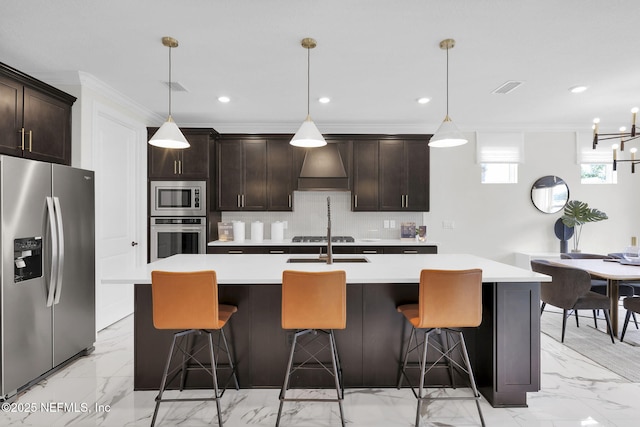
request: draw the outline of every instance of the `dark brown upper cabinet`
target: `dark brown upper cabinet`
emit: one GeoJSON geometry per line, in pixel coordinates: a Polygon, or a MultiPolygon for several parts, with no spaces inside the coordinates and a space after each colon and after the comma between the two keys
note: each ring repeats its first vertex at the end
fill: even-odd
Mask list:
{"type": "MultiPolygon", "coordinates": [[[[212,128],[180,128],[183,134],[190,144],[190,147],[183,149],[171,149],[156,147],[148,145],[148,175],[150,179],[174,180],[175,179],[185,180],[200,179],[206,180],[209,175],[209,146],[218,134],[212,128]]],[[[158,128],[148,128],[148,138],[151,138],[158,128]]]]}
{"type": "Polygon", "coordinates": [[[293,207],[293,193],[297,177],[293,161],[294,151],[294,147],[289,144],[290,137],[285,137],[281,138],[271,138],[267,140],[267,189],[268,197],[267,210],[272,211],[292,211],[293,207]]]}
{"type": "Polygon", "coordinates": [[[71,109],[76,98],[10,67],[0,63],[0,153],[14,156],[67,165],[71,165],[71,109]]]}
{"type": "Polygon", "coordinates": [[[217,144],[217,209],[223,211],[231,211],[252,210],[263,211],[267,210],[267,143],[266,139],[241,138],[222,136],[217,144]]]}
{"type": "Polygon", "coordinates": [[[353,144],[353,176],[352,211],[375,211],[379,210],[379,170],[378,139],[372,140],[356,140],[353,144]]]}
{"type": "Polygon", "coordinates": [[[355,139],[353,145],[353,181],[352,210],[357,211],[429,211],[429,157],[428,136],[422,136],[410,137],[401,135],[396,137],[387,137],[379,139],[355,139]]]}

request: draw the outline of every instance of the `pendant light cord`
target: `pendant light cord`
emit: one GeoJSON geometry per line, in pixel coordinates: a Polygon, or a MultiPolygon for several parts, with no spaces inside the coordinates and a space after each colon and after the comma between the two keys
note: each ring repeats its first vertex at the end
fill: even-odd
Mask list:
{"type": "Polygon", "coordinates": [[[449,109],[448,111],[449,105],[449,47],[447,47],[446,52],[446,116],[449,117],[449,109]]]}
{"type": "Polygon", "coordinates": [[[172,48],[173,47],[169,46],[169,98],[169,117],[171,117],[171,97],[172,87],[171,62],[172,64],[171,57],[171,52],[172,48]]]}
{"type": "Polygon", "coordinates": [[[307,116],[310,116],[310,48],[307,48],[307,116]]]}

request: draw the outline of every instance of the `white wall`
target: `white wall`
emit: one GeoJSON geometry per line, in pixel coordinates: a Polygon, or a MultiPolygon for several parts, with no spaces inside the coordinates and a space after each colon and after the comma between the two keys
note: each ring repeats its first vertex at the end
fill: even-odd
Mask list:
{"type": "Polygon", "coordinates": [[[640,182],[640,175],[631,175],[629,165],[620,165],[617,185],[589,185],[580,183],[580,167],[576,161],[575,132],[527,132],[525,136],[525,163],[519,166],[518,184],[480,184],[480,165],[475,163],[475,139],[472,134],[470,143],[460,147],[431,150],[431,212],[425,214],[425,219],[434,240],[441,242],[441,252],[448,253],[463,252],[485,256],[498,261],[514,263],[513,252],[550,252],[559,250],[559,240],[554,236],[553,225],[562,213],[544,214],[534,207],[530,199],[530,189],[535,180],[545,175],[557,175],[568,183],[571,198],[587,202],[590,207],[600,209],[609,215],[609,220],[584,225],[580,248],[584,252],[605,253],[619,251],[630,243],[630,237],[640,235],[640,224],[637,213],[640,206],[637,189],[640,182]],[[456,222],[454,230],[442,229],[444,219],[456,222]]]}

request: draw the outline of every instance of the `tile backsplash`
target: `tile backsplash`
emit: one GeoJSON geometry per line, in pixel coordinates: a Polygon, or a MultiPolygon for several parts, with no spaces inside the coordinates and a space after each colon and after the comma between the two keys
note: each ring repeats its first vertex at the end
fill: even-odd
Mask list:
{"type": "Polygon", "coordinates": [[[326,235],[327,227],[327,196],[331,201],[332,235],[348,235],[357,238],[370,238],[391,239],[400,238],[400,222],[414,222],[418,225],[422,225],[423,214],[419,212],[351,212],[351,192],[311,191],[295,191],[293,198],[293,212],[222,212],[222,222],[241,221],[245,222],[246,238],[250,240],[251,222],[260,221],[264,223],[264,239],[270,239],[270,226],[273,221],[287,221],[287,227],[284,231],[284,238],[287,239],[297,235],[326,235]],[[384,228],[384,220],[395,221],[395,228],[384,228]]]}

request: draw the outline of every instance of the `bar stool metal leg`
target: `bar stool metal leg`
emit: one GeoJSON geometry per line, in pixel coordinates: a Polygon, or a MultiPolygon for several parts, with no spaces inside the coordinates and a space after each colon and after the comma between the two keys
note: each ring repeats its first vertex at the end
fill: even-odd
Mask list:
{"type": "Polygon", "coordinates": [[[485,423],[481,409],[479,399],[480,401],[480,395],[477,389],[475,380],[471,366],[466,345],[462,331],[458,331],[459,337],[461,344],[461,349],[463,354],[464,360],[469,377],[475,400],[482,426],[484,427],[485,423]]]}
{"type": "MultiPolygon", "coordinates": [[[[220,399],[224,393],[226,385],[221,392],[218,382],[216,355],[215,349],[221,347],[213,342],[212,332],[207,330],[188,330],[174,334],[173,339],[163,374],[159,392],[155,399],[156,403],[151,423],[151,427],[155,425],[160,404],[162,402],[197,401],[209,401],[214,400],[216,404],[218,423],[219,427],[223,427],[222,412],[220,404],[220,399]],[[204,369],[211,375],[214,395],[210,398],[186,398],[164,399],[162,397],[166,389],[171,362],[177,350],[180,350],[183,354],[179,367],[173,368],[171,380],[175,379],[178,372],[180,375],[179,386],[179,390],[183,391],[186,378],[186,373],[190,368],[187,362],[192,359],[199,365],[199,369],[204,369]],[[194,350],[194,343],[193,336],[197,333],[203,333],[207,335],[207,343],[209,356],[211,360],[210,366],[204,365],[195,358],[195,354],[205,347],[201,345],[198,350],[194,350]],[[183,341],[182,346],[177,341],[182,338],[183,341]]],[[[229,354],[230,369],[237,385],[237,382],[230,352],[229,354]]],[[[227,352],[229,350],[225,339],[223,343],[227,352]]]]}
{"type": "Polygon", "coordinates": [[[345,427],[345,422],[342,401],[344,398],[344,385],[342,379],[342,372],[333,330],[325,331],[310,329],[298,331],[294,335],[286,370],[284,382],[279,396],[280,400],[276,423],[276,427],[280,426],[283,407],[285,401],[330,402],[337,402],[339,406],[339,410],[342,427],[345,427]],[[303,363],[294,365],[293,361],[296,347],[304,348],[305,344],[298,340],[304,335],[322,333],[326,335],[329,342],[324,348],[328,347],[330,352],[332,365],[331,369],[323,363],[320,363],[321,367],[333,376],[336,390],[336,399],[310,398],[307,399],[287,398],[286,393],[289,388],[290,384],[291,373],[297,369],[302,368],[309,360],[313,359],[317,360],[314,353],[303,363]]]}
{"type": "Polygon", "coordinates": [[[342,401],[344,397],[344,393],[343,384],[341,380],[341,374],[339,374],[340,367],[339,365],[334,337],[333,330],[330,330],[329,335],[330,342],[331,346],[331,351],[333,366],[337,397],[339,408],[341,423],[342,427],[345,427],[344,414],[343,410],[342,401]]]}
{"type": "Polygon", "coordinates": [[[225,351],[227,355],[229,367],[231,369],[232,375],[235,385],[235,389],[239,391],[239,383],[238,381],[235,367],[233,363],[233,359],[232,354],[228,345],[224,331],[224,328],[220,328],[220,335],[222,339],[225,351]]]}

